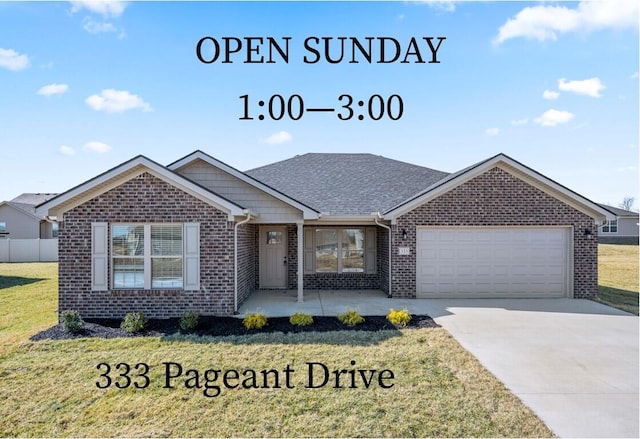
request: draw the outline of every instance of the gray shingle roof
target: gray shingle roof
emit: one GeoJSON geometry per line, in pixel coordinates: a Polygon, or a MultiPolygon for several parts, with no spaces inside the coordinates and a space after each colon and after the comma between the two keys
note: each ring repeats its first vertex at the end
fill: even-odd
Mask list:
{"type": "Polygon", "coordinates": [[[407,199],[448,175],[447,173],[371,154],[317,153],[309,153],[247,171],[246,174],[322,212],[332,215],[368,215],[374,212],[383,212],[407,199]]]}
{"type": "Polygon", "coordinates": [[[603,204],[599,205],[610,211],[616,215],[620,217],[639,217],[640,215],[638,212],[630,211],[615,207],[603,204]]]}
{"type": "Polygon", "coordinates": [[[18,203],[26,205],[36,206],[43,203],[48,200],[58,195],[54,193],[24,193],[9,201],[14,203],[18,203]]]}

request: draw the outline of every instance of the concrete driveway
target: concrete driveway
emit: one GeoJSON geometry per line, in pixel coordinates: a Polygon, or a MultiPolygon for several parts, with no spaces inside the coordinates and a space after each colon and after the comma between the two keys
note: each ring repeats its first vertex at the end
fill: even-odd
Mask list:
{"type": "Polygon", "coordinates": [[[421,308],[447,330],[490,371],[529,407],[560,437],[639,437],[639,334],[638,317],[586,300],[564,299],[529,299],[451,300],[427,300],[421,308]]]}
{"type": "Polygon", "coordinates": [[[305,291],[305,303],[296,303],[296,291],[257,291],[240,308],[240,313],[259,311],[269,316],[288,316],[297,311],[318,315],[335,315],[349,307],[357,308],[362,315],[385,315],[391,307],[398,309],[406,308],[412,314],[428,314],[447,330],[491,372],[528,406],[560,437],[639,437],[639,318],[586,299],[389,299],[381,291],[305,291]]]}

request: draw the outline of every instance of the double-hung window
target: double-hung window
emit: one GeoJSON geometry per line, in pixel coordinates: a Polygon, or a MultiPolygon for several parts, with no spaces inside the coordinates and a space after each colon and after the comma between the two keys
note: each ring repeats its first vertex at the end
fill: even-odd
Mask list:
{"type": "Polygon", "coordinates": [[[613,220],[608,221],[608,223],[603,226],[602,227],[602,232],[605,233],[618,233],[618,228],[617,219],[613,219],[613,220]]]}
{"type": "Polygon", "coordinates": [[[364,244],[365,236],[365,229],[361,228],[343,228],[333,229],[323,228],[315,230],[315,250],[316,272],[321,273],[361,273],[365,271],[365,248],[364,244]]]}
{"type": "Polygon", "coordinates": [[[182,289],[184,284],[183,267],[183,226],[178,224],[113,224],[111,231],[112,284],[114,289],[182,289]]]}

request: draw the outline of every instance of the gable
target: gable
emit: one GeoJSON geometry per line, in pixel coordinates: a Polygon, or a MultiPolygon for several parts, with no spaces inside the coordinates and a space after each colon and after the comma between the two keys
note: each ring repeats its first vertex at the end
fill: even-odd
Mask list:
{"type": "Polygon", "coordinates": [[[212,191],[248,208],[257,214],[260,222],[290,222],[302,219],[301,211],[233,175],[198,158],[190,163],[176,170],[177,173],[199,184],[212,191]]]}

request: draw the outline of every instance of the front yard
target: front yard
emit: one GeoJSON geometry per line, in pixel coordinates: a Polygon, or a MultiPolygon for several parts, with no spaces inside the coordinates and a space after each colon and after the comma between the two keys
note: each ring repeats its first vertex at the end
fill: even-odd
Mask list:
{"type": "Polygon", "coordinates": [[[639,245],[624,245],[598,244],[598,266],[599,272],[598,280],[599,288],[597,301],[637,315],[639,314],[639,245]]]}
{"type": "Polygon", "coordinates": [[[56,323],[56,264],[0,264],[0,401],[0,436],[148,436],[197,436],[298,437],[302,436],[451,437],[544,437],[552,435],[542,422],[441,328],[409,329],[398,331],[284,334],[280,333],[227,337],[161,337],[114,339],[82,339],[58,341],[30,342],[28,337],[56,323]],[[276,369],[267,382],[258,380],[255,388],[243,388],[233,376],[225,383],[222,376],[215,376],[214,370],[247,372],[276,369]],[[171,368],[170,375],[177,375],[177,366],[166,366],[169,362],[182,365],[184,374],[167,382],[167,367],[171,368]],[[378,381],[384,369],[391,371],[394,379],[378,381]],[[329,369],[329,380],[321,387],[325,372],[319,364],[329,369]],[[313,384],[309,379],[308,368],[314,367],[313,384]],[[279,374],[280,382],[276,385],[274,375],[279,374]],[[336,389],[336,374],[341,381],[336,389]],[[290,380],[285,381],[287,367],[290,380]],[[330,372],[345,369],[345,373],[330,372]]]}

